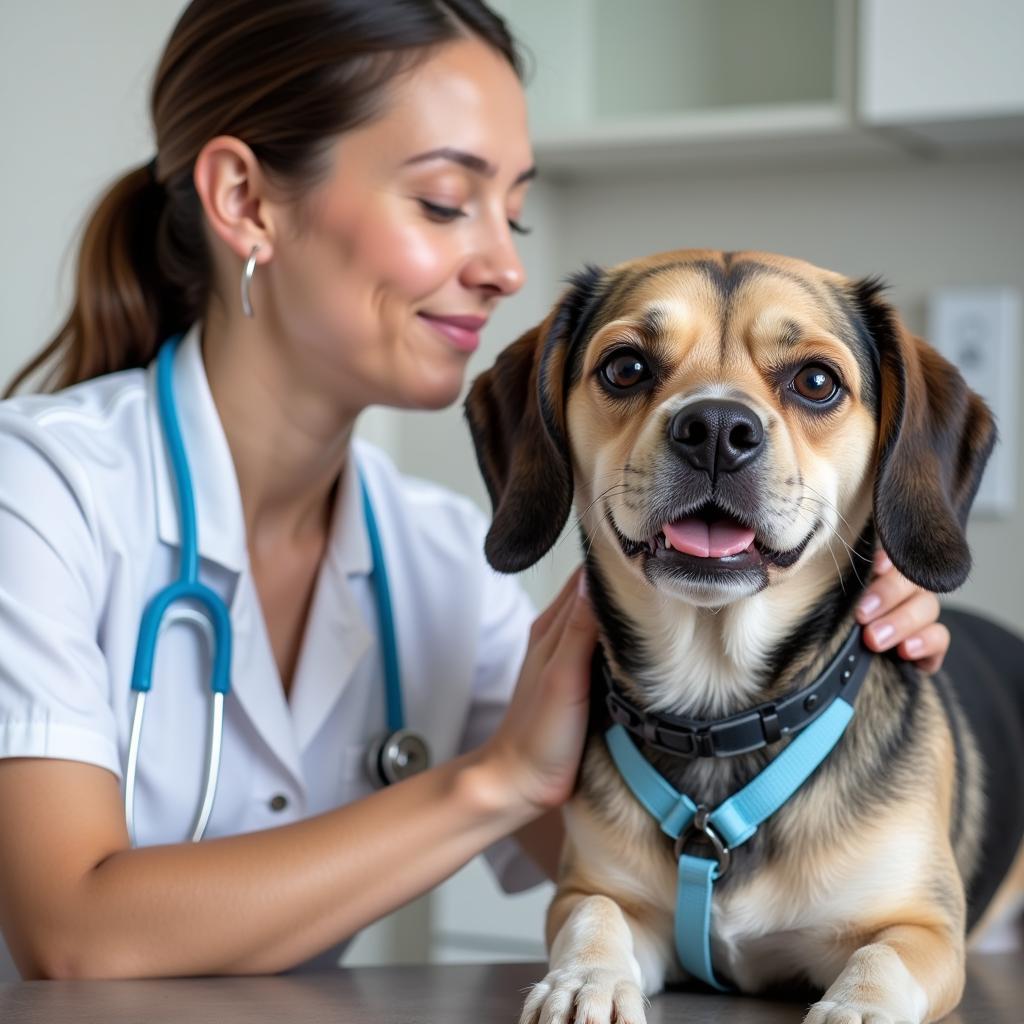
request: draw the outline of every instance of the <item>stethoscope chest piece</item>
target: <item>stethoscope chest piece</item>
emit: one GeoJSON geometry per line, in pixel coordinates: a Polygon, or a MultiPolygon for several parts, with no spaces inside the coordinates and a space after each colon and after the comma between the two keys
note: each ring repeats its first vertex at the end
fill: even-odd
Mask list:
{"type": "Polygon", "coordinates": [[[426,741],[418,734],[408,729],[400,729],[385,736],[373,743],[367,752],[367,770],[371,780],[377,786],[395,784],[430,767],[430,753],[426,741]]]}

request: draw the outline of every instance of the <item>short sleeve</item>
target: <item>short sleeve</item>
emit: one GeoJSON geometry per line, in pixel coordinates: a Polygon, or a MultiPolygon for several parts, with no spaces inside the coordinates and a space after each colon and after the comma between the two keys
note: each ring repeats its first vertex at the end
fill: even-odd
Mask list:
{"type": "Polygon", "coordinates": [[[106,661],[97,639],[103,587],[102,561],[91,514],[88,484],[73,458],[29,419],[6,409],[0,419],[0,757],[39,757],[77,760],[95,764],[121,775],[106,661]]]}
{"type": "MultiPolygon", "coordinates": [[[[460,748],[464,752],[477,747],[492,734],[499,724],[513,693],[528,644],[529,632],[536,613],[531,601],[513,577],[497,573],[484,562],[480,627],[473,685],[473,697],[460,748]]],[[[491,846],[484,853],[489,865],[503,890],[508,893],[519,892],[547,881],[547,877],[523,851],[516,840],[510,837],[491,846]]],[[[483,541],[486,525],[481,517],[478,552],[483,563],[483,541]]]]}

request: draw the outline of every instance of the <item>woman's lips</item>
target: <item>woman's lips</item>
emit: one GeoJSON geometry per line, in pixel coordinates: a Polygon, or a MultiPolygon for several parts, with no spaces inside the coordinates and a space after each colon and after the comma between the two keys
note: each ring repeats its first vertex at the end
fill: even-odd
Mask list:
{"type": "Polygon", "coordinates": [[[417,314],[437,331],[445,336],[457,350],[469,353],[474,352],[479,345],[479,333],[488,320],[484,317],[455,315],[451,316],[433,315],[421,312],[417,314]]]}

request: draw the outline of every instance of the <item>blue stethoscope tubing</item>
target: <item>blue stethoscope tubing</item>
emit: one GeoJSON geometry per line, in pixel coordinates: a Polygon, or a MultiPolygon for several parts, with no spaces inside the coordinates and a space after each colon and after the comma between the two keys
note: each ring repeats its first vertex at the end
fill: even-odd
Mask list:
{"type": "MultiPolygon", "coordinates": [[[[198,579],[199,560],[194,492],[173,393],[173,362],[182,334],[165,340],[157,354],[156,385],[159,418],[168,454],[177,497],[180,537],[180,577],[151,597],[141,617],[131,684],[135,697],[125,777],[125,817],[132,846],[136,844],[134,816],[137,769],[146,697],[152,687],[152,673],[159,636],[175,622],[185,621],[201,629],[212,654],[210,719],[203,790],[192,828],[191,841],[198,842],[205,833],[213,807],[219,775],[222,744],[224,698],[230,691],[232,636],[229,611],[222,598],[198,579]]],[[[397,645],[387,572],[374,512],[366,484],[360,475],[364,514],[371,548],[384,667],[388,729],[393,735],[405,729],[397,645]]]]}

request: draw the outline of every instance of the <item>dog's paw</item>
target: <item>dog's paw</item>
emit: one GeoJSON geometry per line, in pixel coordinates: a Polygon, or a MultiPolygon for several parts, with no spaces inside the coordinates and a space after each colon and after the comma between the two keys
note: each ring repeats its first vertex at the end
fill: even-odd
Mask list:
{"type": "Polygon", "coordinates": [[[618,970],[595,967],[553,969],[541,982],[534,986],[527,998],[520,1019],[520,1024],[612,1024],[645,1024],[645,997],[635,981],[618,970]]]}
{"type": "Polygon", "coordinates": [[[896,1017],[884,1007],[860,1003],[840,1002],[826,1000],[813,1004],[804,1020],[804,1024],[916,1024],[918,1022],[896,1017]]]}

